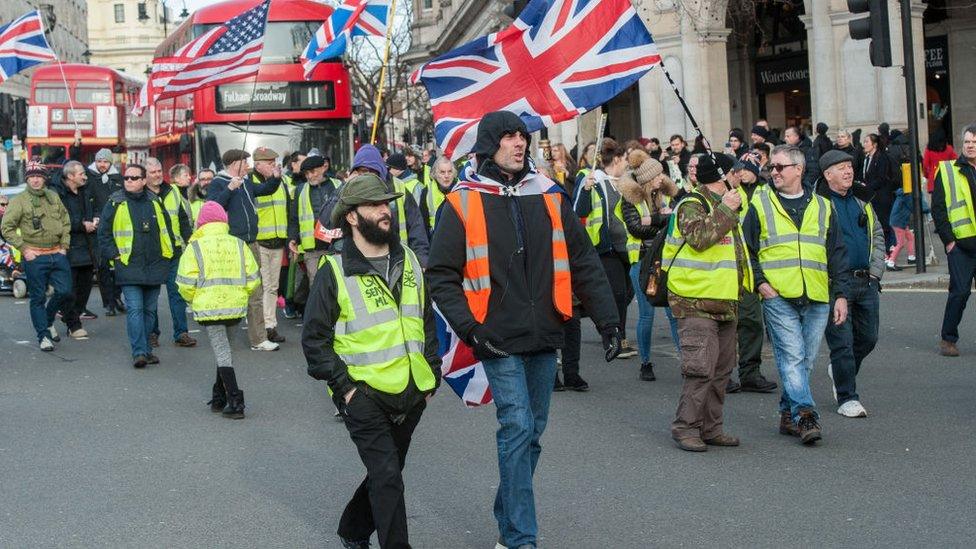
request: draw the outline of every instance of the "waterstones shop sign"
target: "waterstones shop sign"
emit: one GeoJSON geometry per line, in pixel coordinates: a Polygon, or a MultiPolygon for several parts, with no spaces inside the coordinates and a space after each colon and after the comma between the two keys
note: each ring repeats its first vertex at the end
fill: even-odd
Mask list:
{"type": "Polygon", "coordinates": [[[256,86],[253,82],[218,86],[216,91],[217,111],[223,113],[248,112],[298,111],[311,110],[334,110],[334,92],[331,82],[259,82],[256,86]]]}
{"type": "Polygon", "coordinates": [[[765,94],[809,88],[809,69],[807,53],[798,54],[778,57],[770,59],[756,61],[756,90],[758,94],[765,94]]]}

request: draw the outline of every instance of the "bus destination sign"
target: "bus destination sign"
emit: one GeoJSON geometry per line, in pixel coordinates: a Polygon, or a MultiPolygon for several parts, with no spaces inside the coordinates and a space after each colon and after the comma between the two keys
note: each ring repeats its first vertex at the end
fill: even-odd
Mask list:
{"type": "Polygon", "coordinates": [[[216,108],[219,113],[265,112],[286,111],[330,110],[335,108],[334,88],[332,82],[259,82],[255,86],[254,82],[222,85],[216,87],[216,108]]]}

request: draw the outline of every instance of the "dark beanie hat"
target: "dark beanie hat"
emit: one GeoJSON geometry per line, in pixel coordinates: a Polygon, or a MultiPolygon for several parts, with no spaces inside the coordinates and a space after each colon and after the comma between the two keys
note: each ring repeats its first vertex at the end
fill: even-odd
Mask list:
{"type": "Polygon", "coordinates": [[[481,157],[492,157],[498,150],[500,141],[503,135],[510,132],[522,132],[529,144],[531,143],[531,136],[525,123],[515,114],[509,111],[495,111],[487,114],[479,122],[476,141],[471,152],[481,157]]]}
{"type": "Polygon", "coordinates": [[[301,163],[300,167],[300,171],[304,173],[310,170],[324,166],[325,162],[324,157],[316,155],[314,156],[309,156],[301,163]]]}
{"type": "Polygon", "coordinates": [[[722,177],[719,172],[720,167],[723,175],[727,175],[731,170],[735,162],[734,158],[726,154],[716,153],[714,162],[711,155],[706,154],[701,156],[697,166],[696,173],[699,184],[708,184],[720,181],[722,177]]]}
{"type": "Polygon", "coordinates": [[[829,128],[825,123],[821,122],[817,124],[816,129],[816,133],[819,135],[824,135],[828,132],[829,128]]]}
{"type": "Polygon", "coordinates": [[[408,168],[405,156],[404,154],[396,153],[388,156],[386,163],[388,167],[400,170],[405,170],[408,168]]]}
{"type": "Polygon", "coordinates": [[[742,130],[736,128],[729,131],[729,138],[737,138],[740,142],[744,142],[745,138],[742,130]]]}
{"type": "Polygon", "coordinates": [[[761,137],[766,140],[768,140],[770,136],[769,130],[762,126],[756,125],[751,129],[751,134],[757,135],[761,137]]]}

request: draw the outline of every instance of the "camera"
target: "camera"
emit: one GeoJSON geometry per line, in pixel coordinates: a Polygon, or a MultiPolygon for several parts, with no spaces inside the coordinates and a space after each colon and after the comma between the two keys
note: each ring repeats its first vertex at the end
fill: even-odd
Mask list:
{"type": "Polygon", "coordinates": [[[41,230],[42,226],[41,218],[37,216],[32,217],[32,225],[34,230],[41,230]]]}

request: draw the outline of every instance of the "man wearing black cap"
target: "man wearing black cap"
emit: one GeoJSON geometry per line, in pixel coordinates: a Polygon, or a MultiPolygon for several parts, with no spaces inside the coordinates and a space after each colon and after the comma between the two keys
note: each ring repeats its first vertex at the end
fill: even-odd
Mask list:
{"type": "Polygon", "coordinates": [[[768,129],[764,126],[758,124],[752,128],[750,137],[753,145],[754,146],[761,144],[766,143],[771,139],[771,135],[768,129]]]}
{"type": "Polygon", "coordinates": [[[402,195],[388,191],[385,183],[373,173],[353,177],[342,187],[331,215],[332,224],[341,228],[345,242],[340,253],[326,256],[319,275],[313,281],[306,309],[302,340],[310,377],[327,382],[333,398],[368,473],[342,512],[337,532],[345,548],[369,548],[369,539],[375,530],[381,547],[400,548],[409,547],[402,471],[413,432],[439,383],[441,362],[433,312],[418,257],[403,244],[393,227],[390,203],[402,195]]]}
{"type": "Polygon", "coordinates": [[[407,191],[413,197],[416,204],[421,204],[421,195],[423,190],[423,186],[418,178],[418,174],[412,170],[404,154],[396,153],[389,156],[386,161],[390,174],[394,177],[400,180],[407,191]]]}
{"type": "Polygon", "coordinates": [[[736,362],[736,323],[739,300],[743,292],[752,290],[752,276],[746,247],[739,223],[739,210],[743,203],[739,192],[723,181],[735,162],[729,155],[706,155],[700,157],[696,173],[699,185],[675,207],[675,222],[671,224],[662,257],[662,265],[668,265],[668,299],[673,314],[678,320],[683,387],[675,417],[671,425],[671,435],[680,449],[701,453],[711,446],[739,446],[739,439],[724,432],[723,411],[726,386],[736,362]]]}
{"type": "Polygon", "coordinates": [[[872,192],[863,184],[854,180],[853,157],[839,150],[829,150],[819,158],[819,168],[824,174],[817,192],[830,200],[836,214],[836,223],[840,228],[847,251],[850,275],[847,297],[848,317],[843,324],[828,324],[825,335],[832,356],[827,370],[833,382],[834,396],[839,406],[837,412],[843,416],[853,418],[868,416],[856,390],[856,377],[863,361],[876,345],[879,331],[879,302],[880,282],[885,270],[885,242],[883,230],[870,203],[872,192]]]}
{"type": "Polygon", "coordinates": [[[318,269],[319,261],[329,247],[329,242],[316,237],[316,221],[323,213],[323,209],[337,189],[332,180],[327,178],[324,158],[320,156],[309,156],[302,162],[300,170],[304,179],[296,188],[295,199],[290,203],[288,225],[289,248],[294,254],[303,253],[309,281],[314,281],[318,269]]]}
{"type": "Polygon", "coordinates": [[[564,325],[573,315],[573,293],[577,296],[600,331],[608,362],[619,354],[621,335],[615,303],[599,258],[560,186],[537,171],[527,155],[531,135],[515,113],[500,111],[486,114],[480,122],[474,147],[475,159],[464,166],[460,180],[443,205],[433,239],[427,273],[432,297],[448,323],[482,363],[492,390],[499,426],[497,441],[500,480],[494,506],[502,546],[511,547],[535,547],[538,533],[533,492],[533,476],[540,453],[540,440],[548,419],[549,404],[556,376],[556,350],[564,346],[564,325]]]}
{"type": "MultiPolygon", "coordinates": [[[[280,167],[275,165],[268,176],[249,174],[248,159],[251,154],[239,149],[230,149],[222,155],[223,170],[218,173],[209,186],[207,200],[216,202],[224,208],[228,215],[230,233],[248,244],[255,257],[260,253],[257,246],[258,220],[255,197],[273,194],[281,183],[281,174],[280,167]]],[[[249,297],[247,318],[248,334],[252,350],[265,351],[276,351],[280,345],[268,340],[263,311],[262,299],[263,287],[258,287],[249,297]]]]}

